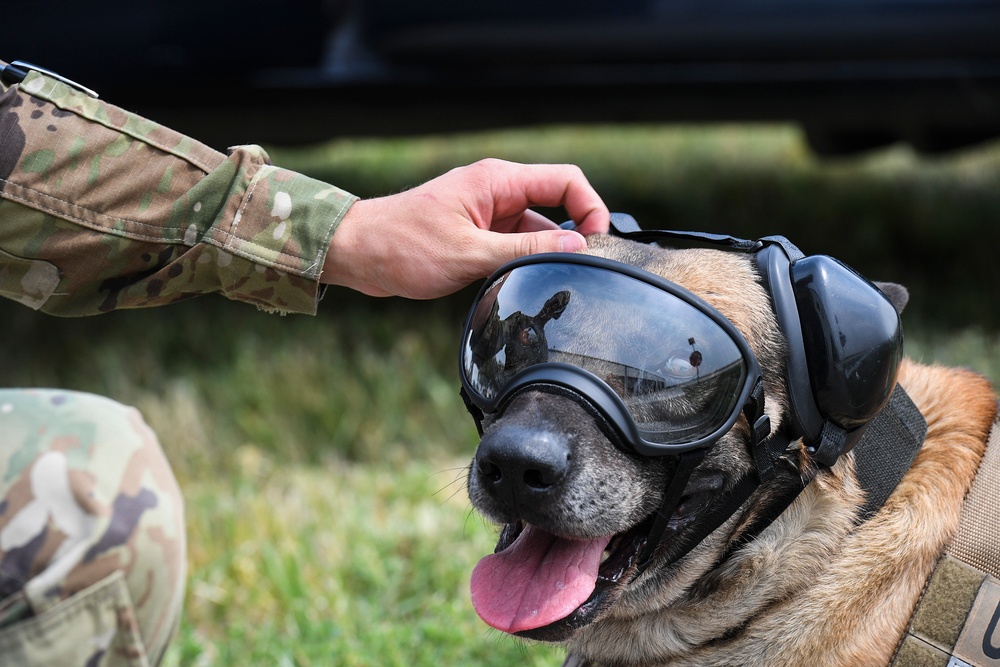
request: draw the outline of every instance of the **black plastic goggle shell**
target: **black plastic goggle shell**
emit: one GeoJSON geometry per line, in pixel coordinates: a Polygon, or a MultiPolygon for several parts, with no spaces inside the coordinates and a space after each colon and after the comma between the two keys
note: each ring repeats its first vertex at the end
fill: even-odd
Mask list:
{"type": "Polygon", "coordinates": [[[763,413],[761,369],[753,353],[736,327],[712,306],[684,288],[647,271],[609,259],[587,255],[555,253],[525,257],[501,267],[481,288],[464,326],[459,362],[463,392],[469,404],[486,415],[502,413],[512,397],[526,388],[558,387],[586,401],[606,419],[629,447],[646,456],[663,456],[709,447],[730,430],[743,412],[754,426],[763,413]]]}

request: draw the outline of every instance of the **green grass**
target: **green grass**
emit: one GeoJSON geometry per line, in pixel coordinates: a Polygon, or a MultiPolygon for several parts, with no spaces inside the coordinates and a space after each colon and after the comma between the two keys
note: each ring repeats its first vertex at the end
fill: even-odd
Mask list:
{"type": "Polygon", "coordinates": [[[553,649],[526,652],[522,644],[500,639],[479,622],[468,599],[468,572],[478,557],[491,551],[496,534],[470,513],[462,491],[462,462],[435,465],[416,460],[394,467],[342,463],[305,468],[281,465],[249,447],[236,452],[241,472],[229,481],[193,483],[185,490],[194,510],[190,522],[192,581],[187,603],[187,619],[169,658],[174,664],[281,665],[540,665],[560,664],[553,649]]]}
{"type": "MultiPolygon", "coordinates": [[[[456,370],[458,330],[472,294],[426,303],[370,299],[332,289],[315,318],[272,316],[212,297],[148,312],[121,312],[71,322],[40,315],[10,303],[0,303],[0,369],[6,386],[59,386],[101,393],[139,407],[159,435],[187,496],[191,568],[184,620],[166,665],[560,665],[561,655],[550,647],[521,643],[485,628],[469,604],[468,577],[478,558],[492,550],[496,533],[469,510],[462,478],[477,437],[459,397],[456,370]]],[[[908,352],[918,359],[972,367],[1000,383],[1000,310],[996,303],[1000,264],[992,259],[1000,240],[1000,146],[934,159],[920,159],[900,147],[852,160],[820,161],[808,155],[796,131],[786,128],[637,128],[502,131],[469,137],[336,142],[309,150],[273,150],[275,160],[366,195],[386,194],[416,184],[456,165],[490,155],[525,161],[579,162],[613,208],[633,212],[643,223],[754,235],[784,232],[809,252],[825,252],[850,261],[873,277],[909,284],[913,298],[904,319],[908,352]]]]}
{"type": "Polygon", "coordinates": [[[389,462],[461,452],[476,436],[474,425],[466,418],[458,394],[456,369],[459,317],[444,304],[365,299],[340,305],[331,293],[318,317],[268,315],[239,304],[209,297],[156,310],[112,313],[101,317],[67,320],[36,314],[9,303],[0,303],[7,343],[0,352],[7,384],[69,387],[111,396],[138,406],[167,444],[180,479],[194,480],[234,471],[232,451],[243,444],[257,447],[283,462],[313,464],[342,459],[368,463],[389,462]],[[25,357],[20,350],[36,350],[39,354],[25,357]]]}

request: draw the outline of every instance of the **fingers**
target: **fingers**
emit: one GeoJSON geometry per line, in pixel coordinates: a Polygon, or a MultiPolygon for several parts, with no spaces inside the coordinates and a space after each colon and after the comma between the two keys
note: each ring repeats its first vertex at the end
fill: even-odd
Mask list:
{"type": "Polygon", "coordinates": [[[577,226],[578,231],[584,234],[607,232],[609,227],[610,214],[606,205],[587,180],[580,168],[574,165],[520,164],[491,159],[482,161],[473,166],[480,166],[496,174],[491,180],[495,208],[494,218],[501,218],[534,206],[564,207],[577,226]]]}
{"type": "Polygon", "coordinates": [[[564,206],[569,216],[573,219],[581,233],[589,233],[608,232],[610,214],[605,204],[587,180],[580,168],[573,165],[520,165],[519,175],[520,179],[519,184],[530,205],[547,206],[564,206]]]}
{"type": "Polygon", "coordinates": [[[487,276],[504,264],[520,257],[534,254],[552,252],[578,252],[586,249],[586,240],[579,232],[557,229],[522,233],[497,234],[486,231],[478,232],[481,237],[479,247],[482,253],[476,267],[472,269],[472,273],[478,273],[478,277],[487,276]]]}
{"type": "Polygon", "coordinates": [[[535,211],[528,209],[524,213],[515,230],[517,232],[532,232],[552,230],[560,230],[559,225],[548,218],[535,211]]]}

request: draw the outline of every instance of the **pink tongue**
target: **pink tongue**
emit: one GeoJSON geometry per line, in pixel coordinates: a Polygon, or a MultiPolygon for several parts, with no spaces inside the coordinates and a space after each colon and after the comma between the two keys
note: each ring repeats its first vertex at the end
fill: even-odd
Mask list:
{"type": "Polygon", "coordinates": [[[513,544],[502,552],[484,557],[476,566],[471,576],[471,595],[473,606],[481,618],[492,627],[510,633],[542,627],[566,617],[590,597],[595,587],[602,553],[612,536],[586,540],[571,540],[560,538],[529,525],[522,532],[513,544]]]}

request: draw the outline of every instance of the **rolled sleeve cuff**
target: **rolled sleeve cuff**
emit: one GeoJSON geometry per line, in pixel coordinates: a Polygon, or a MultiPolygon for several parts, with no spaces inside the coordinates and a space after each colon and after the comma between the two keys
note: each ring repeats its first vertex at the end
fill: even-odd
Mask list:
{"type": "Polygon", "coordinates": [[[322,292],[319,280],[332,237],[344,216],[357,197],[329,184],[292,171],[271,165],[265,151],[256,145],[231,148],[229,161],[235,169],[235,176],[245,183],[245,189],[236,188],[213,225],[201,240],[236,258],[249,260],[251,266],[235,260],[227,264],[224,258],[218,269],[221,287],[228,298],[251,302],[266,310],[315,313],[322,292]]]}

